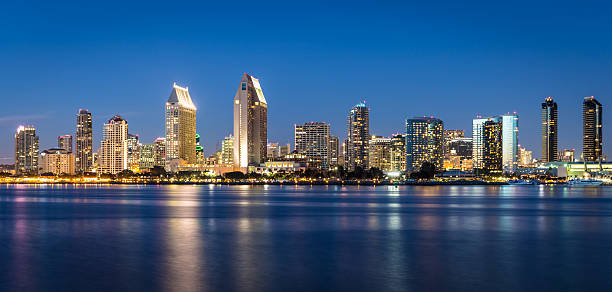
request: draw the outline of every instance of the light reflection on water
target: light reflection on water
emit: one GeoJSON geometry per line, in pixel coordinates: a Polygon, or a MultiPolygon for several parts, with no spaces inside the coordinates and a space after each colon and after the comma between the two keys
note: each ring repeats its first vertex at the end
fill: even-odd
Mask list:
{"type": "Polygon", "coordinates": [[[0,281],[12,290],[68,290],[175,290],[179,291],[228,290],[248,291],[259,290],[452,290],[456,291],[521,290],[526,283],[539,290],[565,290],[569,287],[600,289],[611,286],[612,257],[612,187],[516,186],[221,186],[53,185],[2,185],[0,191],[0,281]]]}

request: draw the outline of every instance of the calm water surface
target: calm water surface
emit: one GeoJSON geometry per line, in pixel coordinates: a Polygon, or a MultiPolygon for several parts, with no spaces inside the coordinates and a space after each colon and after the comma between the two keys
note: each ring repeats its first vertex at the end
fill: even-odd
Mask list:
{"type": "Polygon", "coordinates": [[[62,186],[0,185],[0,290],[11,291],[318,291],[610,291],[612,286],[612,187],[500,186],[405,186],[399,187],[277,186],[62,186]]]}

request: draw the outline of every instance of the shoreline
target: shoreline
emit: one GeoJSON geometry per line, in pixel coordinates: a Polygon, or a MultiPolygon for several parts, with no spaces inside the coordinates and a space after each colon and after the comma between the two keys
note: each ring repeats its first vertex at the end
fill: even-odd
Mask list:
{"type": "MultiPolygon", "coordinates": [[[[321,185],[344,186],[442,186],[448,186],[483,185],[494,186],[511,185],[505,182],[464,181],[460,182],[407,182],[401,183],[379,182],[354,182],[347,181],[343,182],[0,182],[0,185],[55,185],[59,184],[80,185],[321,185]]],[[[568,185],[564,183],[547,183],[539,185],[568,185]]],[[[601,185],[606,187],[606,184],[601,185]]],[[[530,186],[537,186],[535,185],[527,185],[530,186]]]]}

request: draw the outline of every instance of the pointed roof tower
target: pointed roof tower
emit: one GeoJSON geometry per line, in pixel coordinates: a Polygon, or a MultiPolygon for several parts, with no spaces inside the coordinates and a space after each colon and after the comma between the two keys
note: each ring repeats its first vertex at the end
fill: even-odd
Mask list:
{"type": "Polygon", "coordinates": [[[173,88],[169,97],[167,103],[178,103],[178,104],[192,109],[196,109],[196,108],[192,101],[187,87],[184,88],[179,86],[175,83],[173,84],[173,88]]]}

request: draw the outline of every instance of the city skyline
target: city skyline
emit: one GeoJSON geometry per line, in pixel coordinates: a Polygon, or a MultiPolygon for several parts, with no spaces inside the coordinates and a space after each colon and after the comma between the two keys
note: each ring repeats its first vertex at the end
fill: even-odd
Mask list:
{"type": "MultiPolygon", "coordinates": [[[[249,4],[250,12],[266,18],[255,34],[240,38],[229,37],[238,31],[239,25],[231,20],[237,15],[200,4],[191,4],[188,12],[180,6],[163,7],[153,4],[148,14],[134,14],[138,7],[129,4],[111,9],[93,9],[84,13],[76,13],[77,7],[63,3],[54,5],[55,17],[40,18],[37,11],[18,3],[9,3],[6,10],[15,12],[2,19],[10,29],[1,32],[7,41],[0,47],[4,68],[0,80],[7,103],[0,111],[0,136],[10,137],[19,125],[35,125],[41,134],[41,149],[53,148],[56,136],[73,132],[74,114],[80,108],[88,108],[94,115],[94,146],[100,143],[103,123],[117,113],[130,121],[130,128],[145,142],[164,136],[160,104],[167,99],[167,86],[175,81],[190,88],[194,103],[199,107],[197,126],[207,155],[232,129],[228,100],[235,91],[236,76],[246,71],[260,78],[271,104],[268,139],[283,144],[293,141],[291,125],[307,121],[324,121],[330,124],[332,133],[343,138],[346,109],[365,97],[371,108],[371,132],[379,136],[402,132],[404,120],[409,117],[433,115],[443,120],[448,128],[470,130],[473,117],[516,111],[521,116],[521,125],[540,125],[540,113],[535,107],[551,95],[559,105],[559,149],[574,148],[581,154],[582,119],[580,111],[583,96],[594,96],[605,105],[612,89],[609,79],[612,61],[609,53],[612,43],[606,28],[610,26],[610,19],[598,5],[554,5],[532,4],[524,11],[514,7],[448,3],[453,13],[436,9],[433,4],[424,3],[414,6],[404,3],[367,8],[359,5],[348,10],[338,3],[323,6],[319,3],[293,12],[291,17],[278,13],[278,8],[269,3],[249,4]],[[110,12],[118,21],[111,26],[100,27],[110,12]],[[162,17],[181,16],[181,22],[158,23],[162,17]],[[27,25],[15,27],[24,17],[31,20],[27,25]]],[[[522,145],[534,151],[534,157],[540,157],[541,133],[522,131],[520,139],[522,145]]],[[[12,159],[11,141],[0,142],[0,163],[10,163],[12,159]]],[[[612,145],[604,141],[604,153],[610,155],[612,145]]],[[[604,137],[612,137],[611,127],[604,127],[604,137]]],[[[604,111],[604,125],[611,113],[604,111]]]]}

